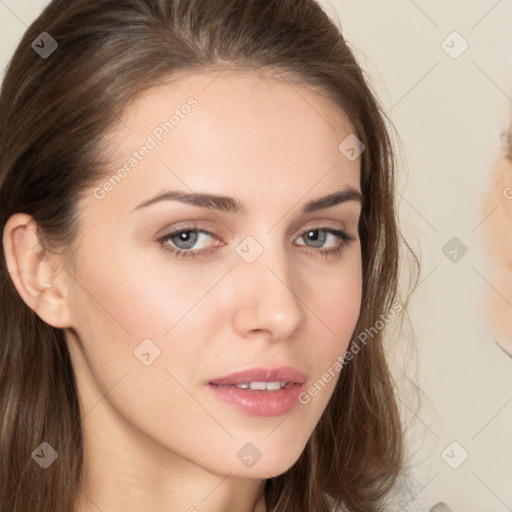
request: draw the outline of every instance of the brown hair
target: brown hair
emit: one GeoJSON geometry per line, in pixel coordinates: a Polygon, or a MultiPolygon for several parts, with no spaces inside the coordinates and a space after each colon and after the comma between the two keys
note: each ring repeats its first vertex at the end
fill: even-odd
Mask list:
{"type": "MultiPolygon", "coordinates": [[[[226,68],[276,71],[291,82],[311,87],[341,107],[347,114],[366,149],[362,154],[361,189],[365,200],[359,225],[363,263],[363,306],[351,343],[356,343],[356,335],[372,328],[397,300],[400,239],[394,204],[394,158],[385,118],[339,28],[313,0],[53,0],[26,31],[7,69],[0,96],[0,227],[17,211],[33,216],[45,247],[70,248],[80,229],[77,201],[103,178],[108,160],[102,143],[108,130],[115,126],[124,107],[140,93],[180,73],[226,68]],[[30,45],[44,31],[58,42],[58,50],[43,59],[30,45]]],[[[0,492],[2,512],[70,512],[76,506],[83,475],[82,433],[77,388],[63,330],[45,324],[19,297],[7,269],[2,249],[0,280],[2,303],[0,318],[0,492]],[[32,451],[44,440],[58,451],[58,462],[43,471],[31,458],[32,451]]],[[[336,502],[350,512],[381,511],[380,502],[398,477],[403,461],[403,434],[392,379],[384,355],[381,330],[377,330],[368,344],[343,368],[333,396],[299,459],[288,471],[265,482],[265,499],[269,512],[328,512],[336,502]]]]}

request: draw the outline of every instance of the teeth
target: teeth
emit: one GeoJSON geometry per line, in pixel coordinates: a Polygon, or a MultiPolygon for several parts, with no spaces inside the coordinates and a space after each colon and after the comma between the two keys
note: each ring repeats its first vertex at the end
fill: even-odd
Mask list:
{"type": "Polygon", "coordinates": [[[281,389],[281,382],[270,382],[265,384],[265,389],[270,390],[277,390],[281,389]]]}
{"type": "Polygon", "coordinates": [[[283,388],[288,384],[283,381],[276,381],[274,382],[255,382],[236,384],[235,386],[242,389],[261,390],[270,390],[268,391],[278,390],[283,388]]]}
{"type": "MultiPolygon", "coordinates": [[[[250,385],[250,389],[255,390],[265,390],[266,388],[266,383],[264,382],[251,382],[250,385]]],[[[270,382],[269,384],[271,384],[270,382]]]]}

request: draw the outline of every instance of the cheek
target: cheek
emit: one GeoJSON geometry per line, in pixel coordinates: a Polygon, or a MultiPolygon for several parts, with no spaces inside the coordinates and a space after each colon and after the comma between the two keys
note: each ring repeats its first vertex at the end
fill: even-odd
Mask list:
{"type": "Polygon", "coordinates": [[[322,279],[316,277],[314,288],[315,292],[310,294],[310,303],[314,305],[313,310],[317,313],[319,322],[312,317],[310,325],[316,324],[319,328],[310,331],[314,343],[305,344],[308,355],[308,359],[315,362],[313,379],[301,403],[305,405],[310,403],[316,414],[320,414],[330,398],[337,382],[342,368],[341,362],[348,347],[353,334],[358,335],[354,331],[358,321],[361,307],[362,289],[362,266],[360,252],[354,251],[340,268],[339,272],[331,273],[322,279]]]}
{"type": "Polygon", "coordinates": [[[335,334],[333,338],[335,342],[333,348],[346,348],[357,323],[361,307],[362,291],[362,265],[360,252],[354,250],[340,268],[339,272],[333,272],[325,276],[321,285],[315,287],[315,297],[313,302],[319,305],[318,309],[326,323],[335,334]]]}
{"type": "MultiPolygon", "coordinates": [[[[78,283],[73,296],[73,312],[84,331],[101,328],[105,336],[110,336],[113,331],[119,331],[134,341],[150,337],[162,338],[190,312],[215,282],[215,275],[195,271],[185,271],[178,265],[174,265],[164,257],[144,259],[129,255],[96,252],[94,256],[82,262],[76,270],[75,278],[78,283]]],[[[108,244],[97,244],[104,247],[108,244]]]]}
{"type": "Polygon", "coordinates": [[[92,376],[88,385],[97,387],[100,394],[106,393],[127,371],[131,372],[130,379],[137,375],[133,391],[137,397],[145,390],[169,388],[170,376],[163,370],[190,366],[193,362],[193,337],[190,327],[195,325],[188,318],[198,321],[193,311],[213,283],[214,277],[191,272],[185,274],[178,267],[174,268],[165,262],[145,261],[130,254],[116,253],[112,249],[121,244],[112,240],[111,244],[97,242],[93,246],[110,248],[102,251],[82,251],[86,256],[75,266],[70,290],[69,301],[75,329],[80,341],[79,364],[92,376]],[[188,329],[184,336],[184,326],[188,329]]]}
{"type": "Polygon", "coordinates": [[[80,284],[72,288],[70,299],[80,343],[80,351],[74,351],[74,361],[79,373],[79,385],[85,413],[90,422],[100,422],[106,429],[113,423],[112,416],[122,418],[124,424],[136,427],[129,435],[140,435],[148,450],[153,450],[154,457],[163,457],[162,445],[184,457],[203,461],[214,469],[216,463],[222,464],[234,471],[240,469],[240,463],[236,455],[242,441],[228,443],[224,440],[225,433],[205,411],[203,400],[193,400],[198,390],[192,387],[203,341],[209,341],[207,326],[211,324],[214,311],[205,316],[206,308],[212,309],[210,302],[201,300],[215,283],[215,276],[194,275],[194,272],[172,271],[125,257],[113,257],[95,253],[94,257],[80,265],[75,277],[80,284]]]}
{"type": "Polygon", "coordinates": [[[325,299],[325,306],[337,323],[338,328],[344,332],[348,326],[351,331],[355,326],[360,311],[362,294],[362,276],[360,264],[344,271],[338,280],[334,279],[329,293],[325,299]]]}

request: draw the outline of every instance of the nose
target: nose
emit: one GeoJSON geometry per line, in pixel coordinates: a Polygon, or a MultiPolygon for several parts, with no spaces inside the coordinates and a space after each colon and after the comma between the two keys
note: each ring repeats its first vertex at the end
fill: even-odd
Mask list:
{"type": "Polygon", "coordinates": [[[233,322],[235,331],[242,337],[252,337],[257,333],[266,335],[271,340],[282,340],[291,337],[294,333],[304,322],[306,304],[301,296],[300,281],[300,274],[292,267],[292,263],[283,250],[278,250],[266,247],[258,258],[250,263],[241,258],[236,262],[233,274],[236,289],[232,296],[234,301],[233,322]]]}

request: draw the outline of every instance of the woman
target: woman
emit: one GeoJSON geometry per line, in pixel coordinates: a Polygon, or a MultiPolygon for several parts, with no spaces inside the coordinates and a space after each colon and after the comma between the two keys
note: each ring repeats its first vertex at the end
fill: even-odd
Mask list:
{"type": "Polygon", "coordinates": [[[383,115],[339,30],[314,0],[254,0],[214,2],[204,0],[53,1],[26,32],[8,68],[1,93],[1,221],[3,228],[0,406],[3,413],[0,443],[0,494],[4,512],[49,511],[277,511],[380,510],[403,465],[402,427],[382,344],[383,329],[405,308],[397,292],[399,236],[394,209],[393,154],[383,115]]]}

